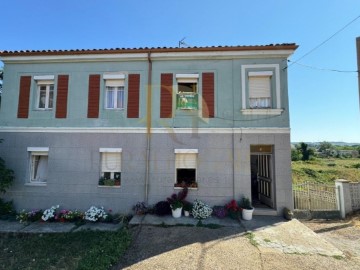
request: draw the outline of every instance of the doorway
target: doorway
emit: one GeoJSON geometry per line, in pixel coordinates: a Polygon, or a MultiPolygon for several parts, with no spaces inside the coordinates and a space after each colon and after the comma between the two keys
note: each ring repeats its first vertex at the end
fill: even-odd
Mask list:
{"type": "Polygon", "coordinates": [[[251,145],[251,184],[252,202],[254,207],[261,208],[274,208],[275,205],[274,200],[274,194],[273,159],[273,147],[270,145],[251,145]]]}

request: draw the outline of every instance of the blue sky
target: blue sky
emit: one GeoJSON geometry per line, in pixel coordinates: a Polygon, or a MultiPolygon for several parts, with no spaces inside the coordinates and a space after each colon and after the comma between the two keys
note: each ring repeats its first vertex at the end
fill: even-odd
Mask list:
{"type": "MultiPolygon", "coordinates": [[[[178,46],[178,41],[185,37],[185,42],[191,46],[248,45],[260,45],[280,43],[296,43],[300,46],[290,60],[295,61],[331,36],[348,23],[360,15],[360,0],[305,0],[301,1],[281,0],[254,0],[250,1],[236,0],[227,1],[199,0],[140,0],[136,1],[96,0],[72,0],[52,1],[34,0],[30,1],[18,0],[1,0],[1,14],[2,30],[0,36],[0,50],[75,49],[96,48],[178,46]]],[[[359,90],[356,72],[329,72],[294,64],[289,67],[289,92],[292,141],[333,141],[360,142],[359,90]]],[[[357,70],[355,38],[360,35],[360,17],[341,32],[299,62],[303,65],[322,68],[353,71],[357,70]]]]}

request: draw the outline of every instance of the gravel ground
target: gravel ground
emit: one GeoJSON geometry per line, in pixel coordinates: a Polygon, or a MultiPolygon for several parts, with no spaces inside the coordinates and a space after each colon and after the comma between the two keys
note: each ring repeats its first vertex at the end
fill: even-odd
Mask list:
{"type": "Polygon", "coordinates": [[[330,221],[319,220],[303,221],[303,225],[304,224],[311,229],[316,233],[321,236],[327,241],[332,244],[336,247],[343,252],[348,260],[357,261],[360,270],[360,212],[358,212],[344,220],[328,220],[330,221]]]}
{"type": "MultiPolygon", "coordinates": [[[[134,237],[133,243],[123,258],[114,269],[265,269],[307,269],[324,269],[329,270],[336,269],[360,269],[359,252],[359,239],[353,236],[360,235],[356,226],[350,226],[345,222],[337,221],[342,226],[335,230],[325,231],[335,223],[314,222],[304,222],[308,227],[318,232],[313,243],[325,241],[336,250],[335,246],[345,253],[346,257],[320,255],[316,253],[309,253],[305,254],[297,253],[290,254],[281,249],[263,246],[262,244],[254,245],[254,241],[258,237],[263,237],[263,242],[268,243],[273,240],[265,238],[274,236],[274,230],[270,230],[267,237],[264,230],[250,234],[246,234],[243,228],[225,227],[216,229],[180,226],[167,227],[139,225],[130,229],[134,237]],[[353,232],[342,231],[353,227],[353,232]],[[355,242],[350,249],[347,244],[355,242]],[[340,243],[337,239],[344,239],[340,243]],[[321,241],[317,237],[322,238],[321,241]]],[[[295,221],[296,226],[303,226],[302,230],[311,235],[300,222],[295,221]]],[[[297,237],[301,239],[301,232],[290,232],[297,237]]],[[[294,239],[290,242],[294,245],[294,239]]]]}

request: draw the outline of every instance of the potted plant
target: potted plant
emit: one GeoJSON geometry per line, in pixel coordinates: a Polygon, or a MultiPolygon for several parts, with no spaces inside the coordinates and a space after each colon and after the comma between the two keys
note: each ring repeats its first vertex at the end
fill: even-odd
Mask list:
{"type": "Polygon", "coordinates": [[[183,203],[187,195],[188,191],[187,187],[184,187],[183,190],[182,190],[177,194],[173,193],[171,197],[167,198],[168,203],[169,202],[172,212],[172,214],[174,218],[178,218],[181,217],[183,205],[183,203]]]}
{"type": "Polygon", "coordinates": [[[189,202],[185,202],[183,208],[184,212],[184,216],[188,217],[189,216],[191,211],[192,211],[193,205],[189,202]]]}
{"type": "Polygon", "coordinates": [[[247,220],[252,220],[252,217],[254,209],[252,205],[251,204],[250,199],[247,197],[243,197],[240,203],[240,207],[242,208],[242,219],[247,220]]]}

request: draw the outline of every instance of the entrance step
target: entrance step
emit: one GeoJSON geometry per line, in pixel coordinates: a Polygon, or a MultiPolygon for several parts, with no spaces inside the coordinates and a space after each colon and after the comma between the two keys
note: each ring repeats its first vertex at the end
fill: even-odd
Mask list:
{"type": "Polygon", "coordinates": [[[278,214],[276,210],[267,208],[255,208],[253,215],[264,216],[278,216],[278,214]]]}

